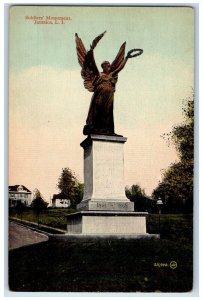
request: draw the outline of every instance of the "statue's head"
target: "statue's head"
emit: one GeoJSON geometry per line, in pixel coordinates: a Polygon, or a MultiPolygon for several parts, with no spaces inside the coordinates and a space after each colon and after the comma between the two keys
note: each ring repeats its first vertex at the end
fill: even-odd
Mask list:
{"type": "Polygon", "coordinates": [[[105,62],[102,62],[101,66],[103,70],[104,73],[108,74],[110,70],[110,63],[107,61],[103,61],[105,62]]]}

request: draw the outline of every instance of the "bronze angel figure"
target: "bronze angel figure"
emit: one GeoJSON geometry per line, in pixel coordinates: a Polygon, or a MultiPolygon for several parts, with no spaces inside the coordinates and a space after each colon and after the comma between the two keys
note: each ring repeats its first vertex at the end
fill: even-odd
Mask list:
{"type": "Polygon", "coordinates": [[[113,108],[115,87],[118,79],[118,74],[124,67],[128,59],[142,54],[143,50],[141,49],[134,49],[128,52],[127,56],[125,58],[125,51],[126,41],[122,44],[118,53],[115,59],[111,64],[107,61],[102,62],[101,66],[104,71],[100,73],[96,65],[93,51],[97,44],[104,35],[106,31],[93,40],[92,44],[89,51],[86,50],[82,41],[79,37],[77,33],[75,34],[76,38],[76,47],[78,59],[79,63],[82,68],[81,74],[84,81],[84,85],[87,90],[93,92],[85,127],[84,125],[83,134],[85,135],[94,134],[115,135],[114,128],[113,108]],[[131,55],[133,51],[136,54],[131,55]]]}

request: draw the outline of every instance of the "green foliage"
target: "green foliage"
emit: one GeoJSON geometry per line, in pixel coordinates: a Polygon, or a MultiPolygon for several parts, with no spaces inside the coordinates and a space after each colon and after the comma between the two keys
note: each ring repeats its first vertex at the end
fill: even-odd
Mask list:
{"type": "Polygon", "coordinates": [[[34,198],[31,204],[31,206],[34,210],[36,212],[38,225],[39,227],[39,218],[40,214],[43,210],[47,209],[48,203],[45,201],[44,200],[39,190],[37,189],[35,189],[34,194],[34,198]]]}
{"type": "Polygon", "coordinates": [[[83,195],[83,191],[84,185],[78,181],[78,180],[72,171],[68,168],[63,168],[62,171],[61,176],[59,177],[57,186],[60,191],[61,191],[61,195],[63,195],[66,199],[70,199],[72,209],[73,208],[75,208],[78,203],[82,200],[83,195]]]}
{"type": "Polygon", "coordinates": [[[135,208],[135,210],[140,211],[145,211],[147,207],[147,198],[144,189],[142,189],[137,183],[136,185],[132,185],[130,188],[126,187],[125,190],[126,196],[130,201],[134,202],[135,208]]]}
{"type": "Polygon", "coordinates": [[[33,199],[39,198],[43,198],[41,192],[36,188],[33,192],[33,199]]]}
{"type": "Polygon", "coordinates": [[[169,168],[163,172],[163,178],[156,189],[153,191],[152,196],[156,200],[159,196],[164,200],[168,210],[172,212],[192,212],[193,208],[193,179],[194,157],[194,95],[186,100],[183,109],[183,111],[185,118],[184,122],[181,124],[173,127],[172,131],[168,134],[164,135],[167,139],[175,145],[179,158],[179,162],[171,164],[169,168]]]}
{"type": "Polygon", "coordinates": [[[72,200],[71,206],[72,208],[76,208],[76,205],[80,203],[82,201],[84,190],[84,184],[79,182],[78,181],[74,189],[74,196],[72,200]]]}
{"type": "Polygon", "coordinates": [[[24,203],[20,201],[17,201],[16,208],[17,214],[20,215],[21,221],[22,219],[23,213],[25,209],[25,207],[26,207],[24,203]]]}
{"type": "Polygon", "coordinates": [[[61,192],[67,199],[71,199],[73,198],[75,185],[77,184],[77,179],[73,173],[69,168],[65,168],[61,170],[63,171],[62,172],[60,177],[59,177],[57,186],[58,188],[61,192]]]}
{"type": "Polygon", "coordinates": [[[48,204],[48,203],[44,201],[41,197],[38,197],[34,199],[33,200],[31,204],[31,207],[38,213],[47,208],[48,204]]]}
{"type": "MultiPolygon", "coordinates": [[[[48,208],[40,212],[40,224],[52,227],[61,229],[66,230],[67,224],[67,215],[71,213],[74,213],[76,210],[68,208],[48,208]]],[[[23,213],[23,220],[25,221],[32,222],[36,223],[36,212],[35,210],[34,212],[32,208],[26,208],[24,212],[23,213]]],[[[16,208],[12,208],[9,213],[9,217],[19,218],[19,214],[17,213],[16,208]]]]}
{"type": "Polygon", "coordinates": [[[170,134],[169,133],[169,137],[175,146],[179,156],[181,162],[189,163],[193,164],[194,150],[194,94],[193,96],[185,100],[183,111],[185,119],[185,121],[181,124],[177,126],[174,126],[170,134]]]}
{"type": "Polygon", "coordinates": [[[47,208],[48,204],[43,198],[43,197],[41,193],[38,189],[35,189],[33,194],[34,194],[33,200],[31,204],[31,207],[38,213],[47,208]]]}
{"type": "Polygon", "coordinates": [[[24,210],[25,206],[25,204],[21,201],[17,201],[16,208],[16,210],[20,212],[24,210]]]}

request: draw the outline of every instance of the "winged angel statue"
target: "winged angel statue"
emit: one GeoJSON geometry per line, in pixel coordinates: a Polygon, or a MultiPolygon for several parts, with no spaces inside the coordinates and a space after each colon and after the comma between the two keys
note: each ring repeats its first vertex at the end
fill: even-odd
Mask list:
{"type": "Polygon", "coordinates": [[[93,41],[89,51],[86,50],[82,41],[79,37],[77,33],[75,34],[76,38],[76,47],[78,59],[79,63],[82,68],[81,74],[84,81],[84,85],[87,90],[93,92],[85,127],[84,125],[83,134],[86,135],[93,134],[115,135],[114,128],[113,107],[115,87],[118,79],[118,74],[124,67],[128,59],[139,55],[143,53],[143,49],[134,49],[128,52],[127,56],[125,58],[125,51],[126,41],[122,44],[118,53],[115,59],[111,64],[107,61],[102,62],[101,66],[104,71],[100,73],[96,65],[93,51],[97,44],[104,35],[106,31],[105,32],[96,37],[93,41]],[[133,51],[135,53],[132,55],[133,51]]]}

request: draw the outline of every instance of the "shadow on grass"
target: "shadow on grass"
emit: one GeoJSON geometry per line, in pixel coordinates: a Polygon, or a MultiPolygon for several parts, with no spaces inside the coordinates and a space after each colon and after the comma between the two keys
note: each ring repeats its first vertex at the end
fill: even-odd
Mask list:
{"type": "MultiPolygon", "coordinates": [[[[88,243],[73,243],[61,241],[51,241],[21,248],[10,251],[9,264],[9,286],[12,291],[47,291],[70,292],[163,292],[187,292],[192,290],[192,247],[191,230],[188,232],[180,228],[184,225],[191,229],[192,217],[176,217],[171,224],[171,228],[161,240],[150,240],[100,241],[88,243]],[[177,267],[173,267],[169,264],[173,261],[177,262],[177,267]],[[179,239],[175,238],[179,227],[179,239]]],[[[165,219],[163,227],[170,224],[171,219],[168,215],[165,219]]]]}

